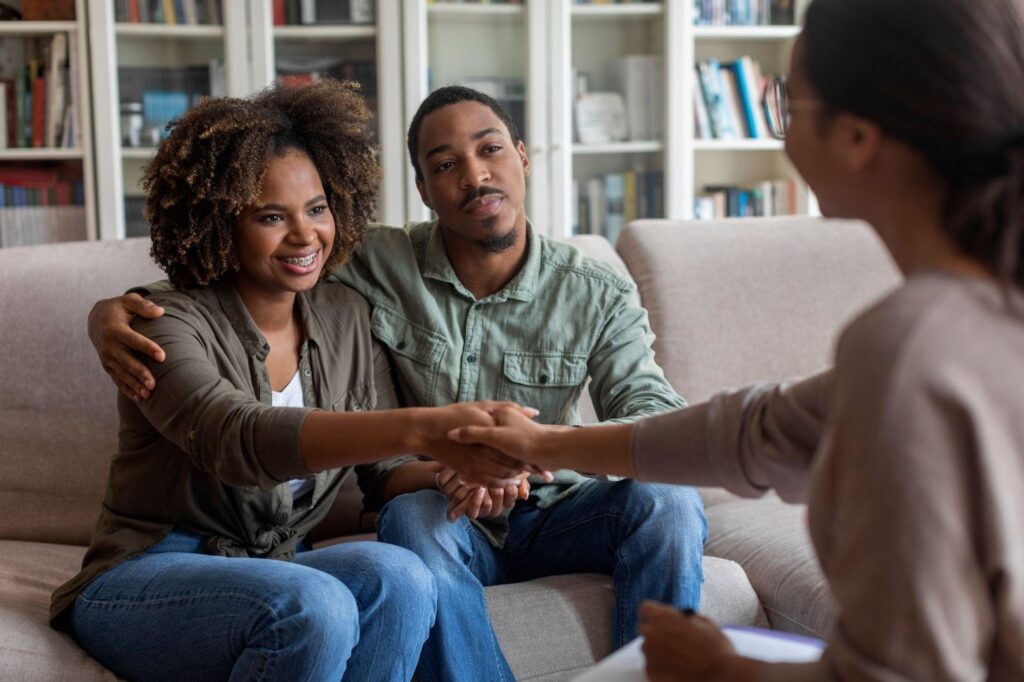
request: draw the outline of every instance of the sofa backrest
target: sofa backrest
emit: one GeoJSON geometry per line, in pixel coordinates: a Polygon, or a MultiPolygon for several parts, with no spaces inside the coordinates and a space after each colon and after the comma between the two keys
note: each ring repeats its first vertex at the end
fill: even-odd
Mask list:
{"type": "Polygon", "coordinates": [[[675,389],[691,403],[702,401],[720,390],[738,388],[761,380],[781,380],[815,372],[830,365],[834,343],[847,320],[900,283],[900,276],[880,240],[867,225],[857,222],[831,221],[814,218],[775,218],[689,222],[639,221],[629,225],[616,246],[636,282],[656,336],[656,357],[675,389]]]}
{"type": "Polygon", "coordinates": [[[84,242],[0,250],[0,473],[0,538],[87,544],[104,492],[109,460],[116,446],[117,426],[115,387],[101,368],[86,333],[86,318],[94,301],[118,294],[131,286],[163,277],[149,256],[149,239],[134,239],[117,242],[84,242]]]}

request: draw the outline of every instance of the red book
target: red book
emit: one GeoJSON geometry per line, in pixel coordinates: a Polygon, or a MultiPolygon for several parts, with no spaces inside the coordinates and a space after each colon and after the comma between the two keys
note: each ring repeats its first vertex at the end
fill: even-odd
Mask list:
{"type": "Polygon", "coordinates": [[[40,148],[45,146],[45,78],[41,75],[34,79],[33,84],[32,111],[32,146],[36,148],[40,148]]]}
{"type": "Polygon", "coordinates": [[[315,82],[315,77],[313,73],[303,73],[299,74],[284,74],[279,77],[279,82],[282,87],[293,87],[300,86],[315,82]]]}
{"type": "Polygon", "coordinates": [[[285,0],[273,0],[273,21],[274,25],[284,25],[287,23],[286,16],[286,7],[285,0]]]}
{"type": "Polygon", "coordinates": [[[129,0],[128,5],[128,18],[131,23],[140,23],[140,17],[139,0],[129,0]]]}

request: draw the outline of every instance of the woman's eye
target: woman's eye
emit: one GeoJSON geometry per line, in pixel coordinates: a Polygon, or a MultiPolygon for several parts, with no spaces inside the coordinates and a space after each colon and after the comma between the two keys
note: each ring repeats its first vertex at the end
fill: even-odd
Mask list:
{"type": "Polygon", "coordinates": [[[284,220],[284,216],[280,214],[265,214],[259,218],[259,222],[270,223],[274,223],[279,222],[284,220]]]}
{"type": "Polygon", "coordinates": [[[324,214],[329,208],[325,205],[319,205],[311,208],[311,215],[318,216],[324,214]]]}

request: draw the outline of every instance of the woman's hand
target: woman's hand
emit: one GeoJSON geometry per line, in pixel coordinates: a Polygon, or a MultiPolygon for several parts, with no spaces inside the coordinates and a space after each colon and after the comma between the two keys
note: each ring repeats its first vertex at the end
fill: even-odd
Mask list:
{"type": "Polygon", "coordinates": [[[426,426],[423,451],[457,472],[465,483],[497,488],[504,488],[517,482],[524,472],[538,474],[549,480],[553,477],[549,472],[534,466],[525,464],[521,459],[484,445],[468,444],[458,444],[447,437],[452,428],[468,426],[493,426],[495,414],[516,414],[525,422],[530,424],[537,411],[511,402],[480,401],[471,403],[458,403],[430,410],[431,417],[426,426]]]}
{"type": "Polygon", "coordinates": [[[497,516],[505,509],[511,509],[518,499],[527,499],[530,491],[530,485],[527,479],[529,472],[524,472],[517,477],[518,483],[511,483],[503,487],[488,487],[468,485],[459,477],[455,471],[439,463],[434,463],[432,467],[435,472],[437,488],[449,498],[448,519],[453,522],[464,515],[471,519],[497,516]]]}
{"type": "Polygon", "coordinates": [[[163,349],[151,340],[131,329],[130,324],[133,317],[158,318],[164,313],[162,308],[132,292],[117,298],[101,300],[94,305],[88,317],[88,335],[98,354],[103,367],[120,391],[133,400],[138,401],[148,398],[155,385],[155,380],[152,374],[136,356],[136,351],[148,355],[158,362],[163,362],[165,355],[163,349]]]}
{"type": "Polygon", "coordinates": [[[644,639],[643,650],[646,661],[646,675],[651,682],[672,682],[683,679],[698,682],[753,682],[757,676],[759,664],[753,660],[740,657],[725,634],[709,619],[695,614],[687,615],[672,607],[648,601],[643,603],[639,610],[640,623],[639,630],[644,639]]]}
{"type": "Polygon", "coordinates": [[[454,442],[488,447],[524,462],[529,462],[539,467],[550,468],[559,468],[555,462],[546,461],[545,438],[553,433],[564,431],[572,427],[536,424],[522,409],[510,409],[504,406],[493,412],[493,425],[464,425],[452,430],[448,435],[454,442]]]}

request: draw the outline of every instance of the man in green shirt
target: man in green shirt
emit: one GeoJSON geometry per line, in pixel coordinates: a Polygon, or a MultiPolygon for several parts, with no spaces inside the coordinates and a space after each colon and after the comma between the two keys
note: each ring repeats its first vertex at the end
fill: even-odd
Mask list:
{"type": "MultiPolygon", "coordinates": [[[[426,406],[481,399],[512,400],[539,410],[538,421],[575,426],[579,421],[576,403],[590,377],[590,393],[601,421],[624,421],[684,406],[654,360],[646,312],[635,304],[635,286],[606,265],[582,255],[577,249],[535,234],[525,215],[525,192],[529,161],[513,120],[493,99],[467,88],[447,87],[434,92],[422,103],[410,127],[408,145],[422,199],[438,220],[402,228],[372,227],[351,261],[330,276],[363,293],[372,307],[371,332],[389,351],[404,404],[426,406]]],[[[514,679],[488,620],[482,587],[564,573],[593,572],[611,575],[616,588],[614,642],[618,647],[636,636],[636,608],[644,598],[697,609],[702,579],[701,558],[707,529],[700,497],[694,489],[594,479],[573,471],[558,471],[550,483],[535,477],[507,489],[472,489],[435,463],[404,457],[361,469],[359,478],[369,508],[380,508],[378,538],[416,551],[433,571],[440,591],[437,619],[422,653],[418,674],[421,680],[514,679]]],[[[153,386],[145,371],[135,371],[118,340],[128,336],[118,327],[127,310],[152,315],[141,304],[118,300],[97,305],[89,329],[109,372],[124,390],[143,399],[153,386]]],[[[129,344],[160,359],[159,349],[138,338],[129,344]]]]}

